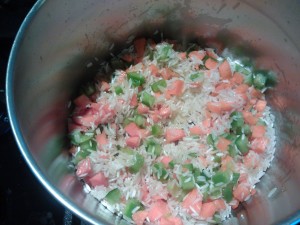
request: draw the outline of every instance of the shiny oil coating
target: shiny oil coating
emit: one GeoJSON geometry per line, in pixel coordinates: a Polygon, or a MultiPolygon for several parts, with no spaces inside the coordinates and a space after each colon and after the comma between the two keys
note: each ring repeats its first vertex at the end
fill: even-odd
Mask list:
{"type": "Polygon", "coordinates": [[[116,51],[135,36],[151,36],[159,31],[166,37],[180,40],[184,43],[194,40],[201,40],[209,46],[224,44],[232,49],[240,49],[243,55],[250,55],[259,64],[278,73],[279,85],[269,93],[269,101],[276,115],[277,143],[277,152],[271,169],[267,172],[258,188],[258,193],[237,212],[236,216],[223,224],[262,224],[291,223],[300,218],[300,196],[298,191],[300,184],[300,158],[299,154],[300,110],[299,104],[300,90],[299,64],[300,60],[300,31],[298,27],[300,23],[300,2],[295,0],[283,1],[278,0],[256,1],[228,1],[210,0],[170,1],[166,0],[156,1],[137,1],[133,0],[107,1],[89,0],[83,1],[54,0],[50,1],[38,1],[24,22],[15,41],[10,58],[7,73],[7,97],[9,116],[18,145],[26,161],[34,173],[46,188],[63,204],[87,221],[93,224],[126,224],[126,222],[111,214],[93,199],[83,194],[81,184],[75,180],[72,173],[67,168],[67,155],[64,148],[64,141],[69,100],[80,83],[95,73],[103,57],[108,56],[109,51],[116,51]]]}

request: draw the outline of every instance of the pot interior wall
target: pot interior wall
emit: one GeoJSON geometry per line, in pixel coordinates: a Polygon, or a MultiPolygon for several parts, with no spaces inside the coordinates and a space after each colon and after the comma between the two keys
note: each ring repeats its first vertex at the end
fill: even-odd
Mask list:
{"type": "Polygon", "coordinates": [[[300,6],[298,1],[233,1],[206,0],[174,1],[163,0],[157,1],[137,1],[133,0],[105,1],[88,0],[84,1],[52,0],[54,1],[39,1],[25,21],[18,35],[11,55],[7,81],[9,111],[13,128],[22,153],[33,171],[51,193],[61,202],[83,218],[92,223],[120,223],[116,219],[94,200],[83,193],[81,184],[75,179],[67,165],[68,158],[65,135],[69,101],[74,95],[79,85],[96,73],[102,60],[109,56],[109,52],[117,52],[128,44],[128,40],[138,36],[176,39],[183,43],[195,41],[204,46],[217,47],[226,47],[233,51],[239,50],[240,56],[252,57],[259,67],[274,70],[278,75],[279,85],[269,93],[269,101],[276,119],[277,152],[272,166],[258,186],[258,192],[249,202],[245,203],[235,212],[235,216],[224,223],[257,224],[270,224],[299,217],[300,201],[298,190],[300,183],[300,159],[299,155],[300,113],[299,103],[300,91],[299,86],[300,32],[298,28],[300,21],[299,11],[300,6]],[[272,189],[276,190],[273,196],[268,195],[272,189]]]}

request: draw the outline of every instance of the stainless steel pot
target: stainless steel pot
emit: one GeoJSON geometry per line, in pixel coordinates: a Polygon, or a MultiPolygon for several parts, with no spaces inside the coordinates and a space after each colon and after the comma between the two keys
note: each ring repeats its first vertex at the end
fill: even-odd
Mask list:
{"type": "Polygon", "coordinates": [[[32,171],[51,194],[64,205],[85,220],[93,224],[121,224],[125,223],[83,192],[82,186],[74,177],[72,171],[68,170],[67,163],[68,158],[65,147],[66,119],[68,111],[68,103],[80,83],[94,74],[103,58],[125,45],[127,40],[135,36],[150,36],[156,31],[161,32],[164,36],[182,41],[197,40],[208,45],[219,46],[224,45],[232,49],[239,49],[245,55],[251,56],[259,66],[274,70],[278,73],[279,84],[269,95],[269,100],[276,118],[277,151],[273,164],[258,186],[258,193],[240,209],[224,224],[287,224],[300,220],[300,106],[299,102],[300,96],[300,28],[300,2],[296,0],[283,1],[279,0],[252,1],[248,0],[135,0],[72,0],[39,0],[24,21],[15,40],[10,57],[7,74],[7,98],[10,120],[17,143],[25,159],[32,171]]]}

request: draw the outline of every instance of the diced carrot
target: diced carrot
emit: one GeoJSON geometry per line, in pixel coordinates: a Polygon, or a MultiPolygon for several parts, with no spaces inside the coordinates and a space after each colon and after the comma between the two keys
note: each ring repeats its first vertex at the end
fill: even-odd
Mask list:
{"type": "Polygon", "coordinates": [[[190,214],[193,214],[195,211],[199,216],[201,211],[202,205],[202,194],[200,193],[199,192],[197,188],[195,188],[187,194],[183,200],[182,204],[181,204],[184,209],[190,214]]]}
{"type": "Polygon", "coordinates": [[[230,111],[234,108],[233,107],[234,104],[230,102],[221,101],[219,102],[208,102],[207,105],[207,109],[211,112],[218,114],[222,114],[224,112],[230,111]]]}
{"type": "Polygon", "coordinates": [[[89,129],[85,126],[83,126],[76,123],[71,119],[68,119],[68,130],[69,132],[73,132],[75,130],[86,131],[89,129]]]}
{"type": "Polygon", "coordinates": [[[171,85],[171,86],[167,88],[166,94],[166,98],[170,98],[172,96],[181,96],[183,94],[184,88],[184,81],[182,80],[174,80],[171,85]]]}
{"type": "Polygon", "coordinates": [[[231,77],[231,82],[232,82],[238,85],[242,84],[244,82],[244,78],[243,75],[238,72],[234,72],[232,79],[231,77]]]}
{"type": "Polygon", "coordinates": [[[171,69],[167,67],[168,68],[165,68],[161,69],[160,73],[162,77],[166,80],[168,80],[172,78],[173,77],[178,77],[179,75],[171,69]]]}
{"type": "Polygon", "coordinates": [[[102,91],[106,91],[104,92],[109,91],[110,87],[110,84],[105,81],[101,81],[101,85],[100,90],[102,91]]]}
{"type": "Polygon", "coordinates": [[[220,101],[222,111],[225,112],[231,111],[233,109],[234,103],[235,102],[220,101]]]}
{"type": "Polygon", "coordinates": [[[178,53],[178,55],[181,60],[183,60],[187,58],[187,56],[186,52],[182,52],[178,53]]]}
{"type": "Polygon", "coordinates": [[[91,101],[87,96],[83,94],[84,95],[81,95],[78,97],[73,101],[76,106],[79,107],[85,107],[91,103],[91,101]]]}
{"type": "Polygon", "coordinates": [[[251,141],[251,149],[257,153],[259,154],[265,152],[267,145],[269,142],[269,140],[268,139],[264,137],[259,137],[261,138],[255,138],[255,139],[251,141]]]}
{"type": "Polygon", "coordinates": [[[266,101],[264,100],[259,100],[256,102],[256,106],[255,107],[258,112],[263,112],[265,109],[266,105],[266,101]]]}
{"type": "Polygon", "coordinates": [[[149,69],[151,73],[151,75],[156,76],[154,77],[159,77],[160,76],[159,73],[159,68],[153,64],[151,64],[150,66],[149,64],[149,69]]]}
{"type": "Polygon", "coordinates": [[[222,113],[222,109],[220,103],[216,102],[208,102],[207,105],[207,109],[211,112],[218,114],[221,114],[222,113]]]}
{"type": "Polygon", "coordinates": [[[99,186],[103,186],[107,187],[108,185],[108,180],[102,172],[100,172],[96,174],[95,175],[88,179],[88,183],[92,186],[94,187],[99,186]]]}
{"type": "Polygon", "coordinates": [[[258,118],[255,117],[252,113],[247,111],[243,111],[242,114],[243,112],[243,116],[246,123],[250,125],[255,125],[257,123],[258,119],[258,118]]]}
{"type": "Polygon", "coordinates": [[[247,92],[249,88],[250,87],[246,84],[242,84],[240,85],[235,88],[235,92],[239,94],[243,94],[247,92]]]}
{"type": "Polygon", "coordinates": [[[220,150],[223,151],[227,151],[228,147],[231,143],[231,141],[222,137],[219,137],[219,139],[216,147],[220,150]]]}
{"type": "Polygon", "coordinates": [[[203,156],[199,156],[199,160],[202,166],[206,168],[208,165],[208,163],[205,157],[203,156]]]}
{"type": "Polygon", "coordinates": [[[233,190],[233,194],[234,198],[241,202],[243,202],[250,194],[250,188],[248,184],[246,183],[242,183],[238,184],[236,188],[233,190]]]}
{"type": "Polygon", "coordinates": [[[217,59],[218,57],[218,55],[214,52],[215,51],[211,49],[207,49],[206,52],[208,56],[214,59],[217,59]]]}
{"type": "Polygon", "coordinates": [[[129,62],[129,63],[133,61],[133,55],[131,54],[125,54],[121,56],[121,57],[124,61],[129,62]]]}
{"type": "Polygon", "coordinates": [[[145,220],[148,215],[148,212],[146,211],[138,211],[134,213],[133,212],[132,218],[136,225],[143,225],[145,220]]]}
{"type": "Polygon", "coordinates": [[[213,217],[214,213],[215,214],[217,210],[216,204],[215,206],[214,202],[205,202],[207,203],[203,203],[202,206],[201,210],[200,215],[203,219],[207,219],[213,217]]]}
{"type": "Polygon", "coordinates": [[[164,165],[167,169],[169,166],[169,162],[173,161],[171,160],[173,159],[169,156],[162,156],[160,160],[164,165]]]}
{"type": "Polygon", "coordinates": [[[159,122],[161,119],[161,118],[157,112],[157,111],[154,112],[149,115],[149,116],[153,121],[155,123],[159,122]]]}
{"type": "Polygon", "coordinates": [[[140,128],[134,123],[132,122],[130,123],[124,128],[125,130],[129,135],[129,136],[133,137],[137,137],[139,136],[139,132],[140,128]]]}
{"type": "Polygon", "coordinates": [[[149,131],[148,131],[144,129],[140,129],[135,123],[132,122],[130,123],[124,128],[125,130],[129,135],[129,136],[134,137],[138,137],[142,139],[143,139],[149,135],[149,131]]]}
{"type": "Polygon", "coordinates": [[[215,60],[211,58],[208,58],[205,62],[205,67],[208,69],[214,69],[218,66],[218,62],[215,60]]]}
{"type": "Polygon", "coordinates": [[[136,58],[135,63],[139,63],[142,59],[144,55],[146,44],[146,39],[144,38],[138,38],[140,39],[135,39],[133,44],[134,46],[134,47],[136,54],[136,58]]]}
{"type": "Polygon", "coordinates": [[[251,87],[250,92],[251,97],[253,98],[257,98],[257,99],[261,97],[262,95],[261,91],[257,90],[253,87],[251,87]]]}
{"type": "Polygon", "coordinates": [[[203,133],[202,129],[198,126],[194,126],[190,128],[189,129],[190,133],[193,135],[199,135],[203,134],[203,133]]]}
{"type": "Polygon", "coordinates": [[[133,95],[130,102],[130,106],[134,106],[133,107],[137,106],[138,102],[137,94],[133,94],[133,95]]]}
{"type": "Polygon", "coordinates": [[[205,52],[203,51],[192,51],[188,54],[189,58],[194,58],[200,60],[202,60],[205,56],[205,52]]]}
{"type": "Polygon", "coordinates": [[[169,143],[181,140],[182,139],[185,137],[185,133],[183,129],[169,128],[168,127],[165,133],[166,142],[169,143]]]}
{"type": "Polygon", "coordinates": [[[85,177],[91,173],[92,171],[90,158],[87,158],[82,160],[78,163],[76,173],[76,175],[81,178],[85,177]]]}
{"type": "Polygon", "coordinates": [[[108,143],[107,137],[105,133],[103,132],[100,134],[96,135],[96,139],[97,145],[99,149],[103,149],[103,146],[107,145],[108,143]]]}
{"type": "Polygon", "coordinates": [[[243,162],[246,167],[246,168],[251,169],[255,169],[260,163],[259,159],[260,159],[258,154],[255,152],[251,150],[247,153],[247,155],[243,158],[243,162]]]}
{"type": "Polygon", "coordinates": [[[219,72],[222,79],[230,79],[232,77],[232,73],[230,65],[226,59],[225,61],[223,61],[219,67],[219,72]]]}
{"type": "Polygon", "coordinates": [[[154,222],[167,215],[170,213],[170,210],[167,204],[163,200],[159,200],[157,201],[151,205],[149,210],[148,217],[150,221],[150,222],[154,222]]]}
{"type": "Polygon", "coordinates": [[[264,136],[266,132],[266,127],[262,125],[254,125],[256,126],[251,126],[252,136],[254,138],[259,138],[264,136]]]}
{"type": "Polygon", "coordinates": [[[178,217],[162,217],[160,220],[159,225],[183,225],[183,224],[182,220],[178,217]]]}
{"type": "Polygon", "coordinates": [[[232,170],[233,162],[232,164],[233,160],[232,157],[228,155],[227,156],[222,158],[221,165],[221,171],[232,170]]]}
{"type": "Polygon", "coordinates": [[[140,146],[141,141],[140,137],[128,137],[126,140],[126,145],[132,148],[135,148],[140,146]]]}
{"type": "Polygon", "coordinates": [[[220,82],[222,83],[217,84],[215,88],[215,92],[218,92],[222,90],[231,88],[232,86],[232,84],[230,83],[220,82]]]}
{"type": "Polygon", "coordinates": [[[217,211],[224,210],[226,209],[226,207],[225,203],[223,199],[217,199],[212,202],[215,204],[215,205],[217,209],[217,211]]]}
{"type": "Polygon", "coordinates": [[[149,107],[148,107],[141,103],[139,103],[137,109],[137,110],[139,114],[147,114],[149,111],[150,110],[149,107]]]}
{"type": "Polygon", "coordinates": [[[171,113],[171,108],[169,106],[165,105],[163,105],[159,110],[159,114],[161,118],[166,119],[170,117],[171,113]]]}

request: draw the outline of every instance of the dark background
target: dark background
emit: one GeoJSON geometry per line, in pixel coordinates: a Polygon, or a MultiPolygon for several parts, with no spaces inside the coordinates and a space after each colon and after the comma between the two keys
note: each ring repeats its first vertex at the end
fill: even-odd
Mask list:
{"type": "Polygon", "coordinates": [[[22,157],[9,127],[5,103],[5,82],[7,63],[11,47],[17,32],[23,20],[35,2],[34,0],[0,0],[0,154],[1,152],[0,161],[0,225],[60,225],[81,224],[78,218],[72,216],[66,216],[64,207],[55,199],[50,195],[32,173],[22,157]]]}

